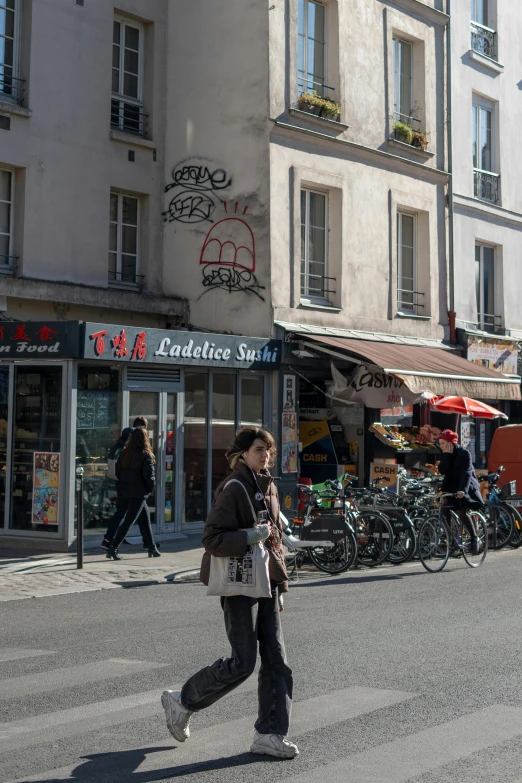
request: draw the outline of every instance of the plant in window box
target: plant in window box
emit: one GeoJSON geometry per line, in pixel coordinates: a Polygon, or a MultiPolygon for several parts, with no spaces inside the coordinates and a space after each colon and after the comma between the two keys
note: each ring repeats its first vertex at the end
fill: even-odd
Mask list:
{"type": "Polygon", "coordinates": [[[411,126],[406,123],[397,120],[394,124],[394,132],[396,140],[410,145],[413,143],[414,134],[415,132],[411,126]]]}
{"type": "Polygon", "coordinates": [[[412,141],[412,145],[422,150],[423,151],[427,150],[428,144],[428,135],[420,131],[413,130],[412,134],[413,136],[412,141]]]}
{"type": "Polygon", "coordinates": [[[312,91],[301,95],[298,100],[298,107],[302,110],[320,116],[338,119],[341,111],[341,105],[331,99],[318,96],[316,92],[312,91]]]}

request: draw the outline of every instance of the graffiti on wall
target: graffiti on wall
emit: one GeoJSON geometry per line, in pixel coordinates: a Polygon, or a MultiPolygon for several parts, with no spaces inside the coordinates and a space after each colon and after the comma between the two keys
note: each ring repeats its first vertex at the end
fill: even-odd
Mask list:
{"type": "Polygon", "coordinates": [[[165,186],[165,193],[170,193],[171,199],[163,215],[165,221],[187,223],[213,222],[212,218],[218,201],[215,194],[227,188],[232,184],[232,180],[224,169],[214,168],[211,164],[194,161],[183,161],[176,165],[172,171],[172,181],[165,186]]]}
{"type": "Polygon", "coordinates": [[[221,289],[230,293],[240,291],[252,294],[264,301],[264,297],[260,292],[264,290],[264,286],[260,285],[255,275],[256,263],[256,252],[254,235],[245,217],[248,207],[244,207],[240,217],[235,216],[238,210],[238,202],[235,203],[233,210],[229,209],[227,202],[223,202],[224,211],[228,216],[221,219],[210,228],[203,244],[200,256],[200,264],[203,268],[203,285],[206,291],[221,289]]]}

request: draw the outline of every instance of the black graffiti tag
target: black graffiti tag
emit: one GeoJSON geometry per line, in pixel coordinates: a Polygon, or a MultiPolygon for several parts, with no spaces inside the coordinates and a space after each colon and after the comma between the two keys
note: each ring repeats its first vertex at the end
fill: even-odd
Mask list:
{"type": "Polygon", "coordinates": [[[226,171],[220,168],[213,170],[207,165],[201,165],[183,162],[174,167],[172,174],[172,181],[166,185],[165,192],[174,191],[171,200],[163,214],[164,220],[168,222],[197,223],[206,221],[212,223],[212,216],[216,207],[216,202],[213,196],[214,192],[226,189],[232,184],[232,178],[228,177],[226,171]]]}
{"type": "Polygon", "coordinates": [[[265,301],[264,296],[258,291],[264,291],[266,287],[259,284],[255,275],[248,270],[235,267],[221,266],[217,266],[213,264],[206,264],[203,269],[203,285],[207,290],[203,292],[202,296],[211,290],[220,289],[227,291],[228,293],[242,291],[256,296],[263,301],[265,301]]]}

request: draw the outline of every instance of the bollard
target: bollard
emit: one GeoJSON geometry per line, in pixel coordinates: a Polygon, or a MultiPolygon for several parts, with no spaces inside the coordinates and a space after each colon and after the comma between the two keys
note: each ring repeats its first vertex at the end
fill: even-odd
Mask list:
{"type": "Polygon", "coordinates": [[[83,522],[83,479],[84,469],[81,465],[76,468],[76,498],[77,520],[77,569],[83,569],[83,535],[84,531],[83,522]]]}

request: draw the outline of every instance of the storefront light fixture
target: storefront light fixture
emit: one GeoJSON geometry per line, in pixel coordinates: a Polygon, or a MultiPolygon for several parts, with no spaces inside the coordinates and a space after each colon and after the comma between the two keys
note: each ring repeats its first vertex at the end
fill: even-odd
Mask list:
{"type": "Polygon", "coordinates": [[[311,352],[304,349],[297,349],[290,352],[295,356],[299,358],[317,358],[314,356],[316,355],[311,352]]]}

